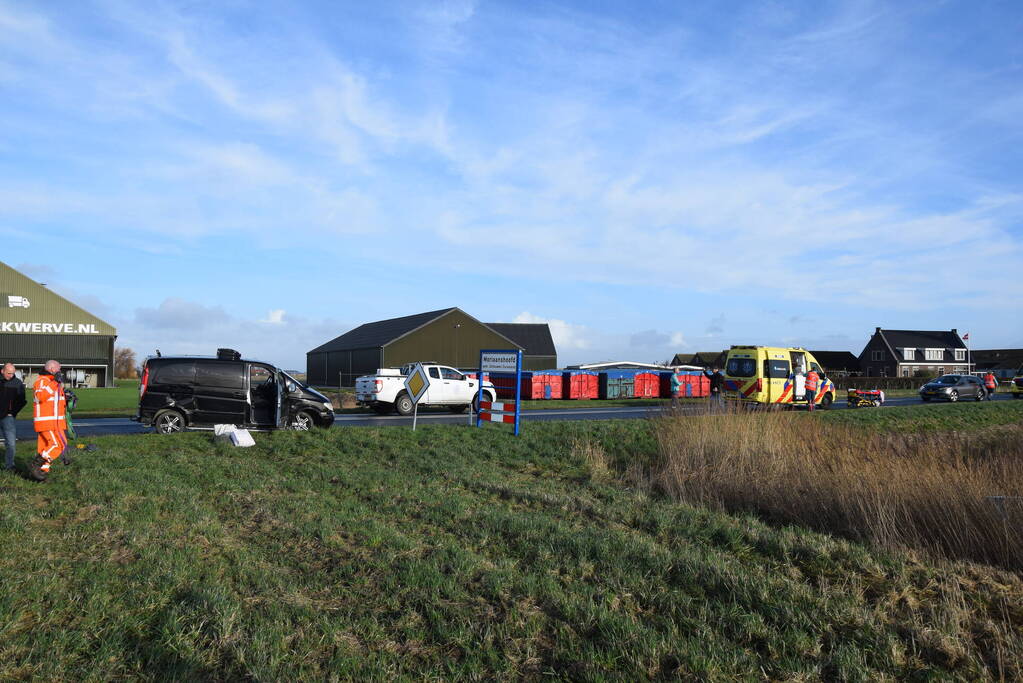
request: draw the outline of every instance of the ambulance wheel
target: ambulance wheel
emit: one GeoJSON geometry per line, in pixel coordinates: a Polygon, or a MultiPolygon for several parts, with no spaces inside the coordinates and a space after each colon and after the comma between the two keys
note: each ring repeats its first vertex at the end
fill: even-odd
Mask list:
{"type": "Polygon", "coordinates": [[[407,416],[412,414],[415,406],[407,393],[402,393],[395,399],[395,408],[398,414],[403,416],[407,416]]]}
{"type": "Polygon", "coordinates": [[[831,408],[833,399],[830,393],[826,393],[821,400],[820,407],[825,410],[829,410],[831,408]]]}
{"type": "Polygon", "coordinates": [[[158,433],[167,434],[182,432],[185,426],[185,421],[184,417],[179,411],[171,409],[166,409],[156,414],[153,423],[154,428],[158,433]]]}
{"type": "Polygon", "coordinates": [[[311,413],[306,411],[302,411],[292,416],[289,426],[292,430],[299,431],[309,431],[315,424],[315,420],[311,413]]]}

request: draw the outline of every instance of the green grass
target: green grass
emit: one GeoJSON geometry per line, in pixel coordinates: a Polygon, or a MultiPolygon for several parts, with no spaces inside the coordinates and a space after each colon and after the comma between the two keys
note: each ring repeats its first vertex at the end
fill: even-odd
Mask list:
{"type": "Polygon", "coordinates": [[[1000,401],[996,402],[961,402],[956,404],[938,403],[891,407],[880,409],[869,408],[835,411],[816,411],[824,420],[862,426],[873,430],[915,432],[942,430],[959,431],[998,425],[1017,423],[1023,420],[1023,401],[1000,401]]]}
{"type": "Polygon", "coordinates": [[[203,433],[95,438],[98,451],[81,455],[69,469],[58,465],[50,482],[40,485],[12,476],[0,479],[0,679],[108,680],[125,678],[201,680],[553,678],[638,680],[679,675],[710,680],[936,678],[972,679],[1020,675],[1023,592],[1019,578],[978,567],[939,567],[795,528],[773,528],[750,517],[733,517],[663,500],[617,484],[605,474],[607,462],[627,464],[651,459],[657,448],[648,421],[529,424],[518,439],[502,427],[422,426],[417,430],[368,428],[258,435],[255,449],[232,449],[203,433]]]}

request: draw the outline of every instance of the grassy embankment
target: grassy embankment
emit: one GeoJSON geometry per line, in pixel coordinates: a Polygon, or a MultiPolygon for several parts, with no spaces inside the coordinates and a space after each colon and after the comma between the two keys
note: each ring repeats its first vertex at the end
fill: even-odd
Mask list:
{"type": "MultiPolygon", "coordinates": [[[[194,679],[407,678],[612,677],[632,680],[681,674],[717,680],[751,679],[1012,678],[1023,675],[1023,585],[1019,576],[979,565],[943,563],[789,526],[777,528],[748,515],[732,516],[681,503],[622,484],[619,478],[655,472],[671,451],[659,448],[654,420],[593,423],[529,424],[519,440],[500,427],[425,426],[414,432],[403,429],[336,429],[325,432],[259,434],[254,449],[233,450],[203,434],[95,438],[99,451],[83,455],[42,486],[14,477],[4,478],[0,524],[0,678],[111,679],[128,677],[194,679]]],[[[1009,405],[985,404],[964,429],[1019,420],[1022,412],[1009,405]]],[[[837,414],[782,416],[807,424],[831,424],[837,414]]]]}

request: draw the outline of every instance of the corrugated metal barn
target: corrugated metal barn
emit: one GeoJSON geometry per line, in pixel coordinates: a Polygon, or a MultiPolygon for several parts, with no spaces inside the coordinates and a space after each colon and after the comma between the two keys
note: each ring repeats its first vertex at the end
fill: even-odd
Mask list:
{"type": "Polygon", "coordinates": [[[81,380],[78,384],[95,387],[113,386],[113,352],[117,329],[0,261],[0,363],[11,362],[30,381],[47,360],[54,359],[61,362],[65,371],[78,370],[81,380]]]}
{"type": "MultiPolygon", "coordinates": [[[[373,373],[380,367],[395,367],[418,361],[430,361],[461,368],[477,367],[480,348],[524,349],[524,369],[547,369],[551,359],[556,365],[556,353],[545,353],[553,350],[553,341],[548,346],[539,345],[544,353],[529,361],[536,364],[527,366],[526,358],[529,354],[529,346],[487,324],[481,322],[456,307],[364,324],[312,350],[307,353],[307,382],[320,386],[353,386],[356,377],[373,373]]],[[[529,334],[542,338],[540,330],[532,330],[529,334]]],[[[548,327],[544,324],[539,326],[528,325],[520,327],[548,327]]],[[[551,340],[548,329],[546,337],[551,340]]]]}
{"type": "Polygon", "coordinates": [[[544,370],[557,368],[557,353],[548,324],[522,323],[487,323],[488,326],[504,336],[510,339],[523,349],[523,370],[544,370]]]}

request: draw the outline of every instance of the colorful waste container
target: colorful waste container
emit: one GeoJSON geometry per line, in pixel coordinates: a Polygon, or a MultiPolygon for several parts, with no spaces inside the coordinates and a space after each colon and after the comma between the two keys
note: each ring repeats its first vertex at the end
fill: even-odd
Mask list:
{"type": "Polygon", "coordinates": [[[634,398],[635,370],[606,370],[599,373],[599,398],[606,400],[634,398]]]}
{"type": "Polygon", "coordinates": [[[568,399],[597,399],[599,395],[599,372],[587,370],[567,370],[562,373],[563,386],[562,397],[568,399]]]}

